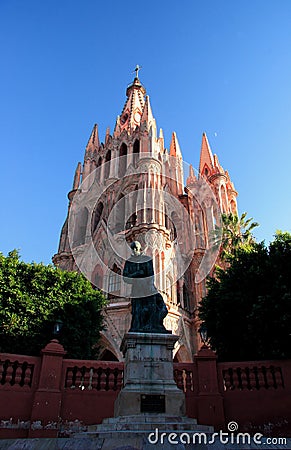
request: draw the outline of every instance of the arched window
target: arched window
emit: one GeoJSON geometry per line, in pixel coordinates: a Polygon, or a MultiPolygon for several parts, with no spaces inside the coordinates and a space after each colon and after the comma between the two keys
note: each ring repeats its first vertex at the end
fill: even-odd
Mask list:
{"type": "Polygon", "coordinates": [[[108,287],[109,298],[111,298],[118,295],[120,290],[121,284],[121,270],[114,262],[114,264],[111,271],[109,276],[108,287]]]}
{"type": "Polygon", "coordinates": [[[100,265],[96,265],[92,273],[91,282],[94,288],[100,290],[104,289],[103,288],[103,274],[102,269],[100,265]]]}
{"type": "Polygon", "coordinates": [[[186,284],[184,281],[183,290],[183,297],[184,309],[185,309],[189,311],[190,309],[190,303],[189,292],[187,288],[186,284]]]}
{"type": "Polygon", "coordinates": [[[171,235],[170,234],[171,240],[175,240],[177,237],[177,231],[179,218],[176,212],[174,210],[171,215],[170,227],[171,235]]]}
{"type": "Polygon", "coordinates": [[[85,243],[86,232],[87,226],[88,216],[88,212],[86,208],[82,208],[79,212],[78,216],[76,218],[74,232],[73,245],[76,246],[81,245],[85,243]]]}
{"type": "Polygon", "coordinates": [[[179,282],[176,282],[176,286],[177,300],[177,305],[180,306],[181,306],[181,302],[180,289],[179,282]]]}
{"type": "Polygon", "coordinates": [[[97,167],[100,167],[102,163],[102,157],[100,156],[97,163],[97,167]]]}
{"type": "Polygon", "coordinates": [[[164,212],[165,228],[167,228],[169,231],[171,228],[171,220],[169,216],[168,207],[168,206],[165,202],[164,207],[164,212]]]}
{"type": "Polygon", "coordinates": [[[126,225],[126,229],[129,229],[136,225],[137,219],[137,214],[135,213],[131,215],[127,221],[126,225]]]}
{"type": "Polygon", "coordinates": [[[104,177],[106,180],[109,176],[110,172],[110,166],[111,154],[111,150],[108,150],[106,154],[105,161],[106,165],[105,163],[105,170],[104,177]]]}
{"type": "Polygon", "coordinates": [[[133,163],[135,167],[137,163],[139,158],[140,148],[140,142],[137,138],[137,140],[135,140],[133,147],[133,163]]]}
{"type": "Polygon", "coordinates": [[[119,170],[118,174],[120,178],[124,176],[126,170],[127,164],[127,147],[125,143],[123,143],[120,148],[119,155],[119,170]]]}
{"type": "Polygon", "coordinates": [[[125,228],[125,217],[126,205],[126,201],[123,194],[120,194],[114,208],[114,219],[115,223],[114,232],[117,233],[124,230],[125,228]]]}
{"type": "Polygon", "coordinates": [[[172,279],[168,276],[166,278],[166,289],[167,295],[169,302],[175,304],[177,300],[176,297],[175,286],[176,285],[172,283],[172,279]]]}
{"type": "Polygon", "coordinates": [[[94,233],[99,223],[103,212],[104,206],[102,202],[99,202],[96,209],[95,210],[93,214],[92,227],[92,234],[94,233]]]}

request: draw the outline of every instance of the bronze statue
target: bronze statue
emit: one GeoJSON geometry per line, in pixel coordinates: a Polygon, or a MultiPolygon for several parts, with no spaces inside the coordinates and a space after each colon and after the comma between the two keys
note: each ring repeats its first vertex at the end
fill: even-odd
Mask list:
{"type": "Polygon", "coordinates": [[[141,244],[137,241],[130,243],[133,253],[130,258],[126,261],[123,272],[124,281],[132,286],[131,292],[132,318],[130,332],[163,333],[170,333],[163,325],[163,320],[166,316],[168,312],[162,296],[157,290],[154,284],[154,275],[153,262],[152,258],[142,254],[141,249],[141,244]]]}

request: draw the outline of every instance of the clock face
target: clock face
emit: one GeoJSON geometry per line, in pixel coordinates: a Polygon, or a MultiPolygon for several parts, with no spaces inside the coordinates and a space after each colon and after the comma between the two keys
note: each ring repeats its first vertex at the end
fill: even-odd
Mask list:
{"type": "Polygon", "coordinates": [[[136,112],[134,115],[134,119],[138,124],[140,122],[141,118],[141,116],[139,112],[136,112]]]}

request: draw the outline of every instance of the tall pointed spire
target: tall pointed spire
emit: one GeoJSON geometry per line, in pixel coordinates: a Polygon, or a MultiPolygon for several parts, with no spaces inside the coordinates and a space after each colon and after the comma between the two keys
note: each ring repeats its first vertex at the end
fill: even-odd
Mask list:
{"type": "Polygon", "coordinates": [[[145,122],[148,124],[154,120],[150,103],[149,96],[146,96],[146,98],[142,114],[141,119],[141,123],[145,122]]]}
{"type": "Polygon", "coordinates": [[[77,190],[79,188],[81,175],[82,167],[80,162],[78,162],[74,177],[73,186],[73,190],[77,190]]]}
{"type": "MultiPolygon", "coordinates": [[[[136,127],[140,125],[142,115],[145,103],[144,97],[146,93],[145,89],[142,85],[137,75],[132,82],[128,87],[126,91],[127,98],[119,120],[119,126],[115,126],[115,135],[117,135],[124,130],[130,131],[135,129],[136,127]]],[[[139,65],[135,70],[138,76],[139,65]]]]}
{"type": "Polygon", "coordinates": [[[120,120],[120,116],[118,114],[116,121],[113,134],[114,137],[117,137],[121,132],[120,120]]]}
{"type": "Polygon", "coordinates": [[[189,186],[194,185],[197,180],[197,178],[196,178],[192,164],[190,164],[189,169],[189,174],[186,181],[186,185],[189,186]]]}
{"type": "Polygon", "coordinates": [[[213,169],[214,167],[214,160],[212,152],[205,132],[204,132],[202,136],[202,140],[200,157],[199,172],[202,175],[208,176],[213,169]]]}
{"type": "Polygon", "coordinates": [[[162,128],[160,128],[158,141],[159,143],[160,149],[160,153],[163,154],[164,152],[164,136],[162,128]]]}
{"type": "Polygon", "coordinates": [[[110,127],[107,127],[106,129],[105,144],[108,144],[110,137],[110,127]]]}
{"type": "Polygon", "coordinates": [[[95,124],[92,131],[86,147],[86,155],[94,152],[94,150],[99,148],[100,144],[98,132],[98,126],[99,125],[95,124]]]}
{"type": "Polygon", "coordinates": [[[175,132],[173,132],[172,135],[172,137],[170,145],[170,151],[169,149],[170,156],[181,157],[182,157],[180,148],[177,137],[175,132]]]}

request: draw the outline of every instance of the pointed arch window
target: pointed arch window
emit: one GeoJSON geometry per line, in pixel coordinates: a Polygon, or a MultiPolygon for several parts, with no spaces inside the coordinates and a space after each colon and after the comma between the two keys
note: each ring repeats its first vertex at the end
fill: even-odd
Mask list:
{"type": "Polygon", "coordinates": [[[95,210],[93,215],[92,228],[92,233],[94,233],[101,219],[104,207],[103,203],[101,202],[99,202],[96,209],[95,210]]]}
{"type": "Polygon", "coordinates": [[[184,309],[185,309],[189,311],[190,309],[190,303],[189,292],[185,282],[184,281],[183,290],[183,303],[184,309]]]}
{"type": "Polygon", "coordinates": [[[122,143],[119,153],[119,172],[118,174],[121,179],[124,175],[126,170],[127,164],[127,145],[124,143],[122,143]]]}
{"type": "Polygon", "coordinates": [[[140,147],[140,141],[137,139],[136,139],[133,146],[133,163],[135,167],[139,159],[140,147]]]}
{"type": "Polygon", "coordinates": [[[178,280],[176,283],[176,289],[177,301],[177,305],[180,306],[181,306],[181,301],[180,288],[178,280]]]}
{"type": "Polygon", "coordinates": [[[117,233],[124,230],[125,224],[125,219],[126,203],[126,199],[125,199],[123,194],[120,194],[118,198],[117,202],[115,206],[115,213],[114,211],[115,217],[115,227],[114,229],[116,233],[117,233]]]}
{"type": "Polygon", "coordinates": [[[136,225],[137,221],[137,214],[135,213],[131,215],[127,221],[126,225],[126,229],[129,229],[136,225]]]}
{"type": "Polygon", "coordinates": [[[183,290],[183,308],[188,311],[190,311],[191,305],[191,299],[193,296],[191,289],[190,275],[189,273],[185,273],[184,277],[183,290]]]}
{"type": "Polygon", "coordinates": [[[73,244],[75,246],[81,245],[85,243],[86,233],[88,218],[88,211],[85,207],[80,210],[80,211],[78,215],[75,220],[73,244]]]}
{"type": "Polygon", "coordinates": [[[110,170],[111,153],[111,150],[108,150],[106,154],[105,161],[106,165],[105,163],[105,169],[104,178],[107,179],[109,178],[110,170]]]}
{"type": "Polygon", "coordinates": [[[204,174],[207,178],[210,174],[210,171],[208,166],[207,165],[206,163],[204,166],[203,172],[203,176],[204,174]]]}
{"type": "Polygon", "coordinates": [[[91,279],[93,287],[98,290],[103,289],[103,274],[102,269],[100,265],[96,265],[92,273],[92,279],[91,279]]]}
{"type": "Polygon", "coordinates": [[[205,220],[203,211],[200,210],[195,217],[195,235],[196,247],[199,248],[204,248],[205,246],[205,220]]]}
{"type": "Polygon", "coordinates": [[[179,219],[179,218],[176,212],[174,210],[171,215],[170,226],[170,239],[174,241],[177,237],[177,230],[179,219]]]}
{"type": "Polygon", "coordinates": [[[170,303],[176,304],[177,301],[175,289],[175,283],[173,283],[171,278],[172,277],[168,276],[166,278],[166,290],[168,299],[170,303]]]}
{"type": "Polygon", "coordinates": [[[164,214],[165,228],[170,229],[170,220],[168,214],[168,206],[165,202],[164,207],[164,214]]]}
{"type": "Polygon", "coordinates": [[[97,167],[100,167],[102,163],[102,157],[100,156],[97,163],[97,167]]]}
{"type": "Polygon", "coordinates": [[[151,153],[152,153],[152,147],[153,143],[152,142],[153,130],[152,126],[150,126],[149,133],[148,132],[149,142],[149,148],[148,152],[151,153]]]}
{"type": "Polygon", "coordinates": [[[121,284],[121,270],[114,262],[114,264],[110,273],[108,283],[108,289],[109,297],[118,295],[120,290],[121,284]]]}

